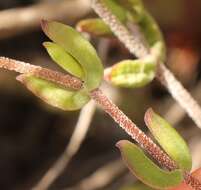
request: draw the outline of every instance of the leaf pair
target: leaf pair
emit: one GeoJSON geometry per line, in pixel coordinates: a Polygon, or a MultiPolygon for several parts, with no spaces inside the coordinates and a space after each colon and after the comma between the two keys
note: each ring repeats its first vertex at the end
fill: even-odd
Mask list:
{"type": "MultiPolygon", "coordinates": [[[[114,85],[122,87],[127,87],[131,88],[140,87],[144,86],[153,80],[155,76],[157,63],[164,61],[166,52],[164,43],[162,35],[158,26],[154,19],[151,16],[145,9],[141,0],[100,0],[117,18],[122,24],[129,28],[128,25],[137,24],[144,35],[146,40],[147,41],[151,51],[150,55],[142,59],[134,60],[128,60],[122,61],[118,63],[111,69],[111,73],[108,78],[110,82],[114,85]]],[[[100,19],[88,19],[81,21],[77,24],[77,28],[81,31],[86,32],[93,35],[107,37],[113,35],[109,27],[100,19]]]]}
{"type": "Polygon", "coordinates": [[[44,45],[52,59],[61,67],[69,73],[73,75],[83,81],[83,88],[79,90],[69,89],[65,89],[53,83],[46,80],[40,79],[36,77],[28,75],[23,75],[19,78],[32,92],[51,105],[59,108],[65,110],[76,110],[82,108],[90,99],[89,92],[97,88],[100,84],[102,79],[103,73],[103,68],[100,60],[95,50],[89,42],[76,31],[72,28],[66,25],[56,22],[42,21],[42,28],[45,33],[53,42],[45,42],[44,45]]]}
{"type": "Polygon", "coordinates": [[[150,160],[140,148],[134,144],[128,141],[124,140],[118,142],[117,145],[121,152],[123,159],[130,170],[134,175],[144,183],[149,186],[156,189],[167,189],[172,188],[178,185],[182,182],[184,172],[190,171],[192,166],[192,162],[188,147],[183,139],[171,125],[161,117],[155,113],[150,109],[145,113],[145,120],[146,124],[157,141],[167,154],[175,161],[179,168],[170,172],[164,170],[160,168],[151,160],[150,160]]]}

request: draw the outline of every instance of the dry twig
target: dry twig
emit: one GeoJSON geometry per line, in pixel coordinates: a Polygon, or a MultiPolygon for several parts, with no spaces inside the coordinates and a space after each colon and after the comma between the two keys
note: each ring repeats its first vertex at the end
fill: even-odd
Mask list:
{"type": "Polygon", "coordinates": [[[79,118],[74,131],[68,145],[67,146],[64,152],[60,157],[53,165],[45,174],[39,182],[33,189],[34,190],[46,190],[61,174],[65,169],[70,161],[73,157],[78,151],[81,145],[85,138],[90,125],[92,119],[94,115],[96,107],[94,103],[95,102],[90,102],[81,110],[79,118]]]}
{"type": "MultiPolygon", "coordinates": [[[[170,121],[171,121],[171,124],[176,126],[181,120],[185,117],[186,113],[181,107],[179,104],[174,103],[169,109],[165,115],[165,118],[170,121]]],[[[201,98],[200,92],[201,86],[201,82],[199,82],[194,89],[191,90],[191,94],[197,99],[200,100],[201,98]]]]}
{"type": "Polygon", "coordinates": [[[126,171],[126,169],[121,160],[114,160],[100,168],[94,172],[89,176],[86,178],[82,180],[76,185],[72,187],[65,189],[68,190],[92,190],[101,189],[108,185],[109,184],[115,179],[126,171]]]}
{"type": "Polygon", "coordinates": [[[35,5],[23,8],[17,8],[6,10],[1,11],[0,14],[0,39],[7,38],[22,33],[26,31],[33,30],[36,28],[39,28],[41,19],[52,20],[67,20],[68,23],[71,23],[85,15],[90,12],[90,0],[63,0],[63,1],[48,3],[42,3],[35,5]]]}

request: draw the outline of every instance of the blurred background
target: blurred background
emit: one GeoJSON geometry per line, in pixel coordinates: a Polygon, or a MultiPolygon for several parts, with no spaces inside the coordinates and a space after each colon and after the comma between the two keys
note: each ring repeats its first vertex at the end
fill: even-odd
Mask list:
{"type": "MultiPolygon", "coordinates": [[[[8,71],[0,70],[0,190],[23,190],[32,189],[62,155],[71,137],[79,116],[79,112],[65,112],[49,106],[36,97],[23,86],[15,80],[16,74],[8,71]]],[[[60,69],[51,61],[41,43],[48,40],[40,28],[40,19],[50,19],[60,21],[74,26],[80,18],[95,17],[95,13],[90,9],[90,0],[0,0],[0,56],[8,57],[58,70],[60,69]]],[[[97,107],[87,134],[78,151],[55,181],[51,183],[48,189],[53,190],[90,190],[101,189],[108,190],[119,189],[123,186],[132,183],[134,178],[122,164],[120,160],[120,154],[114,145],[119,139],[130,139],[112,120],[112,119],[97,107]]],[[[145,5],[158,22],[163,32],[168,49],[168,56],[167,65],[201,105],[201,4],[201,0],[171,0],[167,1],[155,0],[144,0],[145,5]]],[[[157,81],[153,81],[149,86],[139,89],[125,89],[115,88],[103,83],[102,89],[136,124],[146,131],[143,119],[146,109],[151,107],[166,118],[183,136],[187,141],[190,147],[193,158],[193,168],[195,169],[201,166],[201,132],[161,85],[157,81]]],[[[131,57],[130,53],[115,39],[91,38],[91,42],[94,44],[106,67],[112,65],[115,61],[131,57]]],[[[34,190],[41,190],[37,186],[34,190]]]]}

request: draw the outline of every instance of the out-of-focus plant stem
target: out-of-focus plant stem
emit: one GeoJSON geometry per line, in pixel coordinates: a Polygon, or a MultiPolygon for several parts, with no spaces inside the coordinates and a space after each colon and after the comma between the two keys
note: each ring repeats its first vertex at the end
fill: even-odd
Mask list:
{"type": "MultiPolygon", "coordinates": [[[[100,17],[104,20],[106,24],[108,24],[113,32],[123,44],[127,47],[130,52],[139,58],[143,58],[144,57],[148,54],[150,50],[147,48],[147,44],[145,42],[141,40],[141,36],[142,34],[139,35],[138,30],[133,30],[133,32],[137,31],[137,33],[132,33],[123,25],[121,23],[109,10],[100,0],[93,0],[92,8],[93,8],[100,17]]],[[[190,94],[175,77],[171,71],[163,64],[165,63],[158,63],[158,66],[156,78],[164,85],[175,100],[185,109],[188,114],[199,128],[201,128],[201,109],[199,105],[196,101],[190,94]]],[[[106,71],[107,71],[107,76],[110,71],[109,67],[106,71]]],[[[133,24],[133,28],[134,27],[138,28],[138,25],[133,24]]]]}

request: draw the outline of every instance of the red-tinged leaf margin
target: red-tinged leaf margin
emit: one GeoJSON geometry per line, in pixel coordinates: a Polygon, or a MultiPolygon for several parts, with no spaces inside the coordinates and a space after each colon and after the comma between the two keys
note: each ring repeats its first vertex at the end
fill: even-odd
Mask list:
{"type": "Polygon", "coordinates": [[[150,107],[145,114],[145,122],[152,134],[160,145],[171,158],[178,164],[179,168],[183,170],[184,171],[190,171],[192,166],[192,160],[189,149],[185,141],[184,140],[176,130],[164,119],[159,115],[154,112],[150,107]]]}
{"type": "Polygon", "coordinates": [[[173,171],[166,171],[158,167],[153,161],[149,159],[141,149],[136,145],[126,140],[121,140],[115,145],[120,149],[122,157],[129,170],[141,181],[145,184],[155,189],[157,189],[166,190],[176,186],[182,182],[183,178],[182,170],[177,169],[173,171]]]}

